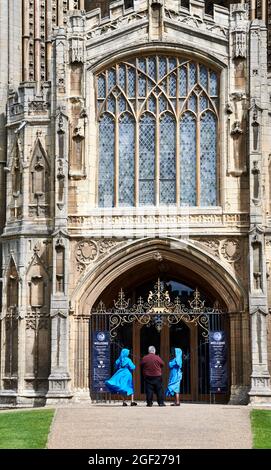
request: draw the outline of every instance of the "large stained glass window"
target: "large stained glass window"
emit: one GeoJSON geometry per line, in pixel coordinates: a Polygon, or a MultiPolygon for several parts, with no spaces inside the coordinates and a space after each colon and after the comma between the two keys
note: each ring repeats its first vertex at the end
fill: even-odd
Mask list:
{"type": "Polygon", "coordinates": [[[217,73],[204,65],[188,59],[153,55],[124,61],[113,66],[97,75],[97,119],[99,123],[99,169],[98,202],[100,207],[172,205],[183,206],[213,206],[217,204],[217,158],[218,104],[219,85],[217,73]]]}

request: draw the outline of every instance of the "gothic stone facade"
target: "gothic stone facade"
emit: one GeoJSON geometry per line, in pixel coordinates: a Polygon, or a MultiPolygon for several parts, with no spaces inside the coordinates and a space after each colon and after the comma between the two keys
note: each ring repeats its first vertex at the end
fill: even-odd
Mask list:
{"type": "Polygon", "coordinates": [[[249,15],[248,4],[216,5],[207,14],[203,0],[156,0],[112,1],[104,18],[97,4],[81,1],[0,0],[0,43],[1,47],[0,116],[2,263],[2,289],[0,375],[0,403],[19,404],[68,401],[89,396],[89,320],[92,308],[100,297],[120,275],[130,277],[144,265],[162,259],[192,273],[218,297],[226,308],[230,326],[231,403],[266,402],[271,400],[270,376],[271,228],[270,98],[267,64],[267,31],[265,22],[249,15]],[[208,164],[205,168],[201,151],[204,136],[208,164]],[[195,159],[195,164],[185,160],[185,148],[195,159]],[[157,66],[165,82],[157,78],[157,66]],[[153,157],[153,168],[145,170],[153,157]],[[181,156],[175,150],[183,145],[181,156]]]}

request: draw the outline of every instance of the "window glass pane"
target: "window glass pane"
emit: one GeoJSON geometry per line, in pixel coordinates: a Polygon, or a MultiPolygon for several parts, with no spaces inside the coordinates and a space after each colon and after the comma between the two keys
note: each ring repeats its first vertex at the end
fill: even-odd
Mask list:
{"type": "Polygon", "coordinates": [[[197,110],[197,99],[195,95],[193,94],[192,94],[189,99],[188,102],[188,109],[189,109],[194,112],[198,111],[197,110]]]}
{"type": "Polygon", "coordinates": [[[155,121],[154,117],[148,114],[145,114],[140,121],[139,142],[139,201],[140,205],[154,205],[155,203],[155,130],[155,121]]]}
{"type": "Polygon", "coordinates": [[[108,91],[110,91],[116,84],[116,73],[114,69],[110,69],[108,73],[108,91]]]}
{"type": "Polygon", "coordinates": [[[130,97],[134,97],[135,95],[135,85],[136,81],[135,74],[135,70],[134,70],[131,68],[129,68],[128,71],[128,94],[130,97]]]}
{"type": "Polygon", "coordinates": [[[180,86],[179,84],[180,90],[180,96],[186,96],[187,92],[187,71],[185,67],[181,67],[179,74],[180,78],[180,86]]]}
{"type": "Polygon", "coordinates": [[[148,75],[153,79],[156,81],[156,58],[150,58],[148,61],[148,75]]]}
{"type": "Polygon", "coordinates": [[[196,206],[196,124],[195,117],[189,113],[185,113],[184,117],[181,119],[180,128],[180,163],[181,185],[180,191],[181,197],[180,205],[192,206],[196,206]]]}
{"type": "Polygon", "coordinates": [[[204,66],[200,66],[200,82],[201,86],[207,90],[208,84],[208,72],[206,67],[204,66]]]}
{"type": "Polygon", "coordinates": [[[119,185],[118,192],[120,205],[134,205],[134,194],[135,184],[134,177],[135,141],[136,118],[138,123],[139,179],[139,204],[144,205],[152,205],[156,203],[156,189],[159,185],[159,193],[157,197],[162,205],[179,203],[194,206],[198,200],[201,205],[216,205],[216,145],[217,119],[214,108],[219,109],[218,86],[218,74],[192,59],[151,55],[146,57],[127,59],[100,73],[97,78],[97,117],[99,124],[100,159],[99,164],[99,194],[98,199],[101,206],[112,206],[114,202],[115,161],[119,161],[119,185]],[[176,201],[176,150],[180,155],[180,201],[176,201]],[[115,155],[115,119],[119,119],[118,155],[115,155]],[[176,149],[176,128],[180,134],[178,149],[176,149]],[[196,167],[196,148],[198,148],[200,163],[196,167]],[[158,163],[160,172],[156,177],[155,168],[158,163]],[[201,183],[201,188],[196,186],[197,176],[201,183]],[[159,150],[159,162],[154,161],[157,156],[159,150]],[[199,143],[195,142],[198,135],[199,143]],[[198,122],[198,132],[195,131],[198,122]],[[178,116],[175,115],[178,107],[178,116]]]}
{"type": "Polygon", "coordinates": [[[200,139],[200,176],[201,180],[200,201],[200,206],[209,206],[216,205],[216,138],[216,118],[212,112],[206,112],[206,114],[202,116],[201,120],[200,139]]]}
{"type": "Polygon", "coordinates": [[[114,203],[114,159],[115,127],[114,120],[109,114],[104,114],[100,122],[99,127],[99,147],[100,151],[99,168],[99,207],[113,207],[114,203]]]}
{"type": "Polygon", "coordinates": [[[175,120],[172,115],[167,114],[162,117],[160,124],[160,204],[172,204],[176,203],[176,127],[175,120]]]}
{"type": "Polygon", "coordinates": [[[121,117],[119,124],[119,193],[119,206],[134,206],[134,164],[135,142],[135,126],[134,119],[130,116],[126,114],[121,117]]]}
{"type": "Polygon", "coordinates": [[[200,110],[201,112],[205,110],[208,106],[208,101],[206,97],[207,96],[202,95],[200,98],[200,110]]]}
{"type": "Polygon", "coordinates": [[[167,73],[167,62],[165,58],[160,58],[159,61],[159,78],[162,79],[167,73]]]}
{"type": "Polygon", "coordinates": [[[118,77],[119,86],[125,91],[126,85],[126,70],[124,65],[120,65],[122,66],[119,66],[118,77]]]}
{"type": "Polygon", "coordinates": [[[105,98],[106,96],[106,84],[105,77],[102,75],[101,74],[98,78],[98,98],[105,98]]]}
{"type": "Polygon", "coordinates": [[[114,114],[115,114],[115,97],[111,95],[107,101],[107,107],[108,111],[114,114]]]}
{"type": "Polygon", "coordinates": [[[194,63],[190,63],[189,68],[189,85],[190,89],[196,84],[197,80],[196,65],[194,63]]]}
{"type": "Polygon", "coordinates": [[[218,88],[217,75],[213,72],[211,72],[210,75],[210,95],[212,96],[216,96],[218,92],[218,88]]]}

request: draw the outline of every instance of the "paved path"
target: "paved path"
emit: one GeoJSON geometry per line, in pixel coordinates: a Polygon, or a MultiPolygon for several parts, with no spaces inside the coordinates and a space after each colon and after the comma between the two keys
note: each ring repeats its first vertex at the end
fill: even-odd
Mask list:
{"type": "Polygon", "coordinates": [[[77,407],[57,408],[49,439],[48,447],[62,449],[102,449],[133,448],[152,449],[196,449],[212,448],[231,449],[251,448],[251,437],[249,417],[250,408],[245,406],[210,405],[194,404],[183,404],[178,408],[169,406],[165,407],[154,406],[148,409],[143,403],[136,407],[123,407],[119,404],[98,404],[82,405],[77,407]]]}

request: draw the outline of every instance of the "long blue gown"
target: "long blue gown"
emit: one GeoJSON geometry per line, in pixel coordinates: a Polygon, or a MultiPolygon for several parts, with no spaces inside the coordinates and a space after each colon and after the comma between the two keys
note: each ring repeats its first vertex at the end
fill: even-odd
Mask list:
{"type": "Polygon", "coordinates": [[[111,378],[105,381],[105,385],[111,393],[117,393],[129,396],[133,394],[134,392],[132,376],[132,372],[135,368],[135,366],[131,360],[128,356],[130,351],[127,349],[122,349],[121,353],[119,357],[115,362],[115,366],[117,370],[111,378]]]}
{"type": "Polygon", "coordinates": [[[182,350],[179,348],[175,348],[175,358],[170,361],[169,362],[170,373],[169,377],[168,386],[166,390],[166,395],[169,396],[173,396],[177,393],[180,393],[180,385],[182,377],[182,350]]]}

